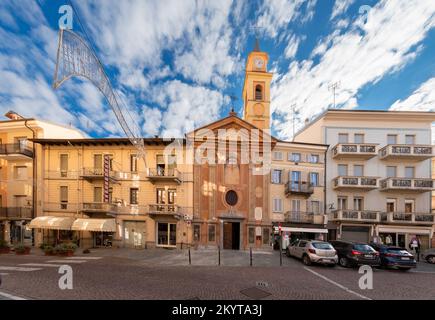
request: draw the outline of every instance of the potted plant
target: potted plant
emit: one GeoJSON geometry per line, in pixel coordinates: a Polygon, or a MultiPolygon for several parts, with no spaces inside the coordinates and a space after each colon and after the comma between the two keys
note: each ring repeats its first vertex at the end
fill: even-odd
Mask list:
{"type": "Polygon", "coordinates": [[[10,253],[10,246],[8,245],[6,241],[2,240],[0,240],[0,254],[3,253],[10,253]]]}
{"type": "Polygon", "coordinates": [[[58,255],[63,256],[73,256],[76,249],[77,249],[77,245],[76,245],[73,243],[64,243],[64,244],[57,245],[55,249],[58,255]]]}
{"type": "Polygon", "coordinates": [[[56,252],[55,248],[49,245],[46,245],[43,250],[46,256],[52,256],[56,255],[57,252],[56,252]]]}
{"type": "Polygon", "coordinates": [[[17,255],[23,255],[30,254],[30,252],[31,248],[22,244],[15,246],[14,250],[17,255]]]}

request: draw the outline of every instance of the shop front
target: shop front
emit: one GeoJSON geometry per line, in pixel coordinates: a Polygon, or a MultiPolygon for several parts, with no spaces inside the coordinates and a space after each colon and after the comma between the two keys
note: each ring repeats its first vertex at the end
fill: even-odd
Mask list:
{"type": "Polygon", "coordinates": [[[74,218],[68,217],[42,216],[34,219],[29,223],[28,228],[31,229],[36,229],[35,245],[46,244],[52,245],[54,246],[60,243],[65,242],[71,242],[75,240],[75,233],[71,231],[71,227],[74,221],[74,218]]]}
{"type": "Polygon", "coordinates": [[[78,245],[84,247],[111,247],[113,243],[114,236],[116,231],[116,224],[115,219],[95,219],[84,218],[80,219],[76,219],[72,225],[71,230],[76,231],[79,235],[79,241],[78,245]]]}
{"type": "Polygon", "coordinates": [[[281,245],[282,250],[284,250],[290,245],[294,242],[301,239],[310,240],[314,240],[327,241],[328,230],[323,228],[313,228],[297,227],[293,227],[281,226],[281,235],[279,231],[279,226],[274,226],[274,249],[279,249],[279,240],[281,236],[281,245]]]}
{"type": "Polygon", "coordinates": [[[430,248],[430,237],[432,233],[431,228],[423,228],[425,227],[418,228],[416,227],[410,228],[398,226],[379,226],[378,229],[379,241],[383,244],[402,247],[410,251],[409,245],[413,238],[419,238],[421,246],[420,251],[424,251],[425,249],[430,248]]]}

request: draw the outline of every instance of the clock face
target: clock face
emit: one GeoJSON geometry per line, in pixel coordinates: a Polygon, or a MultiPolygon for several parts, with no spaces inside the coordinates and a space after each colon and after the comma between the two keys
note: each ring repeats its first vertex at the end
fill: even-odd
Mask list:
{"type": "Polygon", "coordinates": [[[256,68],[262,68],[264,64],[264,61],[262,59],[258,58],[254,60],[254,64],[256,68]]]}

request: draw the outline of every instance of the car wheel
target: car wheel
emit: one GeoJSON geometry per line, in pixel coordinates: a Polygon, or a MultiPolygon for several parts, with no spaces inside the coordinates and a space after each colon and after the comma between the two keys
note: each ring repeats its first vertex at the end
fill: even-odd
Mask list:
{"type": "Polygon", "coordinates": [[[344,257],[340,257],[339,260],[340,267],[341,266],[347,268],[348,266],[348,259],[344,257]]]}
{"type": "Polygon", "coordinates": [[[428,256],[426,259],[428,263],[435,264],[435,256],[431,255],[432,256],[428,256]]]}
{"type": "Polygon", "coordinates": [[[303,258],[303,263],[308,266],[312,265],[311,264],[311,261],[309,257],[307,256],[309,255],[304,255],[303,258]]]}

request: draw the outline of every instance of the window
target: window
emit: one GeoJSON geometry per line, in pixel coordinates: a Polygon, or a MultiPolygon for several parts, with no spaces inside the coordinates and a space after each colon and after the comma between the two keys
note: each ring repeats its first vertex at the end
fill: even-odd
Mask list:
{"type": "Polygon", "coordinates": [[[393,134],[388,134],[387,137],[387,144],[391,145],[392,144],[397,144],[397,135],[393,134]]]}
{"type": "Polygon", "coordinates": [[[68,154],[60,154],[60,173],[61,177],[67,177],[68,169],[68,154]]]}
{"type": "Polygon", "coordinates": [[[291,156],[292,157],[288,160],[295,162],[301,162],[301,154],[299,153],[292,153],[291,156]]]}
{"type": "Polygon", "coordinates": [[[416,202],[412,199],[406,199],[405,202],[405,213],[410,213],[414,212],[414,202],[416,202]]]}
{"type": "Polygon", "coordinates": [[[168,155],[168,170],[172,172],[173,173],[169,173],[173,175],[174,173],[172,171],[177,168],[177,159],[176,155],[168,155]]]}
{"type": "Polygon", "coordinates": [[[160,188],[156,189],[156,203],[159,204],[164,204],[166,203],[165,190],[164,188],[160,188]]]}
{"type": "Polygon", "coordinates": [[[289,177],[291,181],[294,186],[298,187],[299,184],[301,180],[301,172],[299,171],[292,171],[290,172],[289,173],[290,177],[289,177]]]}
{"type": "Polygon", "coordinates": [[[175,211],[176,195],[176,189],[168,189],[168,210],[171,211],[175,211]]]}
{"type": "Polygon", "coordinates": [[[27,167],[25,166],[15,166],[14,169],[14,176],[16,180],[26,180],[27,178],[27,167]]]}
{"type": "Polygon", "coordinates": [[[138,170],[138,159],[136,154],[132,154],[131,156],[130,154],[130,171],[133,172],[137,172],[138,170]]]}
{"type": "Polygon", "coordinates": [[[276,199],[273,199],[273,212],[282,212],[282,199],[278,198],[274,198],[276,199]]]}
{"type": "Polygon", "coordinates": [[[299,242],[298,247],[305,247],[307,243],[307,241],[303,240],[299,242]]]}
{"type": "Polygon", "coordinates": [[[414,169],[414,167],[405,167],[405,178],[414,178],[415,167],[414,169]]]}
{"type": "Polygon", "coordinates": [[[396,200],[394,199],[387,199],[387,205],[386,203],[387,209],[386,207],[388,213],[389,212],[395,212],[396,210],[395,211],[396,204],[396,200]]]}
{"type": "Polygon", "coordinates": [[[138,204],[138,188],[130,188],[130,204],[138,204]]]}
{"type": "Polygon", "coordinates": [[[388,178],[392,177],[396,177],[397,175],[396,176],[397,171],[397,167],[395,166],[387,166],[387,176],[388,178]]]}
{"type": "Polygon", "coordinates": [[[316,172],[310,172],[309,176],[311,185],[314,186],[319,186],[319,174],[316,172]]]}
{"type": "Polygon", "coordinates": [[[225,196],[225,200],[228,205],[230,206],[234,206],[236,205],[238,201],[238,197],[237,192],[233,190],[229,190],[226,194],[225,196]]]}
{"type": "Polygon", "coordinates": [[[405,144],[411,145],[415,144],[415,135],[405,135],[405,144]]]}
{"type": "Polygon", "coordinates": [[[312,201],[310,202],[311,210],[308,211],[311,212],[314,214],[320,214],[321,210],[320,205],[320,201],[312,201]]]}
{"type": "Polygon", "coordinates": [[[339,133],[338,138],[338,142],[341,143],[348,143],[348,134],[344,133],[339,133]]]}
{"type": "Polygon", "coordinates": [[[163,155],[157,155],[156,158],[156,163],[157,175],[162,176],[166,175],[165,174],[165,164],[163,155]]]}
{"type": "Polygon", "coordinates": [[[360,177],[364,175],[364,166],[362,165],[355,165],[353,166],[354,172],[354,176],[360,177]]]}
{"type": "Polygon", "coordinates": [[[249,244],[254,244],[255,242],[255,228],[251,227],[249,227],[248,230],[248,240],[249,244]]]}
{"type": "Polygon", "coordinates": [[[263,245],[269,245],[270,239],[270,229],[268,228],[263,228],[262,231],[262,237],[263,245]]]}
{"type": "Polygon", "coordinates": [[[292,212],[300,212],[301,210],[301,201],[296,199],[293,199],[292,202],[292,212]]]}
{"type": "Polygon", "coordinates": [[[214,225],[209,225],[208,228],[208,241],[211,242],[215,242],[216,240],[216,226],[214,225]]]}
{"type": "Polygon", "coordinates": [[[194,242],[199,242],[200,240],[200,227],[202,227],[198,224],[194,224],[193,227],[193,237],[194,242]]]}
{"type": "Polygon", "coordinates": [[[272,171],[272,183],[277,184],[283,183],[282,182],[282,170],[276,170],[276,169],[272,171]]]}
{"type": "Polygon", "coordinates": [[[338,175],[341,176],[347,176],[348,172],[348,166],[343,164],[339,164],[338,167],[338,175]]]}
{"type": "Polygon", "coordinates": [[[336,209],[341,210],[346,210],[347,208],[347,197],[338,197],[338,208],[336,209]]]}
{"type": "Polygon", "coordinates": [[[359,197],[355,197],[353,201],[354,201],[354,210],[361,211],[363,210],[363,198],[359,197]]]}
{"type": "Polygon", "coordinates": [[[61,209],[67,209],[68,197],[68,186],[61,186],[60,189],[60,205],[61,209]]]}
{"type": "Polygon", "coordinates": [[[101,203],[102,201],[103,192],[103,188],[101,187],[94,187],[94,202],[97,203],[101,203]]]}
{"type": "Polygon", "coordinates": [[[309,157],[309,162],[312,163],[319,163],[319,155],[313,154],[312,153],[309,157]]]}
{"type": "Polygon", "coordinates": [[[259,101],[263,100],[262,87],[261,85],[256,85],[255,90],[255,100],[261,100],[259,101]]]}
{"type": "Polygon", "coordinates": [[[364,134],[354,134],[354,143],[363,144],[364,142],[364,134]]]}
{"type": "Polygon", "coordinates": [[[26,148],[27,146],[28,138],[26,137],[15,137],[14,140],[15,144],[19,145],[20,149],[26,148]]]}
{"type": "Polygon", "coordinates": [[[101,174],[102,170],[102,155],[100,154],[95,154],[94,157],[94,170],[95,168],[96,172],[100,172],[101,174]]]}
{"type": "Polygon", "coordinates": [[[282,152],[276,151],[274,153],[273,151],[273,156],[274,160],[283,160],[283,156],[282,152]]]}

